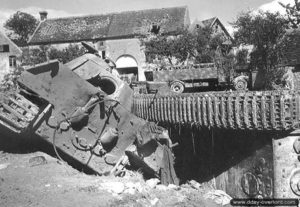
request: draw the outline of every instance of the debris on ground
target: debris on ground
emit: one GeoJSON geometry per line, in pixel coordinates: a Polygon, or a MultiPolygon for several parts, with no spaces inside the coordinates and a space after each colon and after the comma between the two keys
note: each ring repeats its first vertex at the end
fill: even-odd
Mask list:
{"type": "Polygon", "coordinates": [[[0,170],[7,168],[10,164],[11,163],[2,163],[4,164],[0,164],[0,170]]]}
{"type": "Polygon", "coordinates": [[[191,180],[187,183],[191,185],[191,187],[195,188],[196,189],[200,189],[201,188],[201,184],[195,181],[195,180],[191,180]]]}
{"type": "Polygon", "coordinates": [[[29,161],[30,166],[32,167],[34,166],[46,164],[47,162],[46,158],[43,156],[37,156],[30,158],[29,161]]]}
{"type": "Polygon", "coordinates": [[[232,197],[225,193],[224,191],[220,190],[215,190],[207,192],[204,196],[205,199],[210,199],[217,203],[217,204],[221,205],[225,206],[223,205],[228,205],[230,202],[232,198],[232,197]]]}
{"type": "Polygon", "coordinates": [[[148,180],[147,179],[146,183],[149,187],[153,189],[154,188],[156,187],[159,182],[160,184],[160,180],[156,178],[153,178],[148,180]]]}
{"type": "Polygon", "coordinates": [[[61,207],[74,207],[87,206],[91,207],[122,206],[150,206],[164,207],[173,206],[192,206],[215,207],[221,206],[208,199],[204,199],[202,190],[197,190],[189,184],[181,185],[183,186],[170,185],[166,186],[161,184],[155,179],[145,181],[141,173],[132,171],[126,171],[125,177],[87,175],[76,170],[67,164],[63,165],[58,164],[57,159],[41,152],[34,152],[36,153],[20,154],[1,153],[0,158],[0,166],[9,166],[0,170],[0,206],[13,207],[17,206],[44,207],[56,206],[61,207]],[[47,162],[42,164],[38,163],[44,159],[40,157],[44,157],[47,162]],[[38,164],[33,167],[31,167],[33,163],[38,164]]]}
{"type": "Polygon", "coordinates": [[[106,183],[102,183],[100,186],[101,189],[104,189],[114,194],[121,194],[125,189],[125,185],[121,182],[104,182],[106,183]]]}

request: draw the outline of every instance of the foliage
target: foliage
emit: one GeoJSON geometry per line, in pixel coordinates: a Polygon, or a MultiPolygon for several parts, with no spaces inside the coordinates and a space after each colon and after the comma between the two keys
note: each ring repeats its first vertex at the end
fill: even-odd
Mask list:
{"type": "Polygon", "coordinates": [[[245,49],[238,50],[236,55],[236,59],[237,65],[245,65],[247,64],[248,50],[244,48],[245,49]]]}
{"type": "Polygon", "coordinates": [[[23,65],[33,65],[48,61],[47,60],[47,55],[49,60],[58,59],[60,62],[65,63],[70,61],[84,54],[85,53],[85,49],[75,44],[71,44],[65,48],[61,50],[54,48],[56,47],[50,46],[40,46],[36,48],[22,48],[23,52],[22,54],[21,61],[23,65]]]}
{"type": "Polygon", "coordinates": [[[26,45],[27,42],[29,38],[33,33],[39,22],[38,21],[35,17],[29,14],[22,12],[18,11],[10,17],[4,24],[4,27],[14,32],[8,35],[18,46],[26,45]]]}
{"type": "Polygon", "coordinates": [[[172,47],[173,51],[171,51],[172,55],[180,62],[186,61],[188,59],[195,56],[195,43],[196,39],[195,35],[194,35],[187,30],[184,30],[177,38],[173,38],[172,43],[172,47]]]}
{"type": "Polygon", "coordinates": [[[230,80],[230,74],[232,74],[234,63],[234,59],[233,55],[228,53],[231,49],[231,45],[227,45],[223,44],[226,40],[222,34],[215,34],[213,35],[211,30],[208,26],[203,28],[192,31],[185,30],[177,32],[180,35],[169,37],[171,36],[158,35],[145,40],[143,39],[141,40],[145,47],[145,51],[147,62],[153,62],[158,61],[158,63],[162,69],[166,65],[180,64],[184,64],[193,63],[197,64],[200,63],[209,63],[214,62],[218,68],[222,70],[227,79],[230,80]],[[167,63],[163,60],[168,59],[167,63]]]}
{"type": "Polygon", "coordinates": [[[19,66],[16,66],[18,67],[12,69],[10,72],[5,75],[4,75],[3,79],[0,84],[0,90],[6,92],[10,91],[14,91],[18,89],[18,87],[17,80],[23,70],[23,68],[19,66]]]}
{"type": "Polygon", "coordinates": [[[287,14],[289,25],[290,23],[290,27],[294,28],[298,28],[298,27],[300,23],[300,4],[299,0],[294,0],[295,5],[287,4],[286,5],[280,2],[278,3],[284,8],[285,8],[287,14]]]}
{"type": "Polygon", "coordinates": [[[46,51],[47,51],[49,47],[44,46],[40,46],[35,48],[30,48],[26,47],[22,48],[22,56],[20,57],[20,61],[22,64],[23,65],[33,65],[41,63],[47,61],[46,51]]]}
{"type": "Polygon", "coordinates": [[[232,25],[238,30],[234,33],[235,39],[238,44],[247,45],[254,45],[254,50],[250,54],[250,67],[254,70],[260,70],[265,77],[265,80],[263,88],[266,89],[272,89],[275,82],[282,74],[278,67],[281,59],[281,49],[278,43],[284,34],[287,27],[286,21],[279,13],[275,13],[265,12],[259,11],[256,15],[250,12],[242,13],[232,25]]]}
{"type": "Polygon", "coordinates": [[[189,57],[194,55],[194,53],[195,37],[190,33],[186,30],[185,30],[181,32],[181,35],[177,36],[178,37],[162,35],[152,36],[148,39],[141,39],[142,44],[145,46],[145,53],[147,60],[147,62],[152,62],[156,59],[162,63],[166,59],[167,59],[169,64],[173,64],[172,60],[175,58],[180,62],[182,62],[188,59],[189,57]]]}
{"type": "Polygon", "coordinates": [[[76,44],[71,44],[67,46],[69,47],[62,49],[64,50],[59,50],[55,48],[51,48],[49,51],[49,59],[58,59],[60,62],[65,63],[66,63],[84,54],[85,53],[85,49],[82,47],[76,44]]]}
{"type": "Polygon", "coordinates": [[[206,63],[213,62],[214,52],[215,52],[214,49],[216,49],[213,44],[215,42],[212,40],[211,31],[208,27],[197,30],[194,34],[195,36],[196,34],[195,50],[196,48],[197,53],[195,57],[195,63],[206,63]]]}
{"type": "Polygon", "coordinates": [[[211,30],[207,27],[192,31],[185,30],[176,32],[181,35],[174,36],[170,36],[162,35],[152,36],[148,39],[143,39],[141,40],[145,47],[145,52],[148,62],[151,62],[156,59],[160,60],[161,62],[165,59],[168,59],[169,64],[173,64],[174,59],[181,64],[186,61],[192,60],[196,63],[204,63],[213,62],[214,57],[216,49],[223,49],[223,44],[224,40],[222,35],[211,35],[211,30]]]}
{"type": "Polygon", "coordinates": [[[226,82],[229,83],[230,83],[234,75],[235,71],[235,69],[234,71],[236,65],[235,60],[235,55],[234,57],[233,53],[223,53],[219,50],[218,49],[215,53],[213,61],[218,69],[219,73],[223,75],[219,77],[224,77],[226,82]]]}

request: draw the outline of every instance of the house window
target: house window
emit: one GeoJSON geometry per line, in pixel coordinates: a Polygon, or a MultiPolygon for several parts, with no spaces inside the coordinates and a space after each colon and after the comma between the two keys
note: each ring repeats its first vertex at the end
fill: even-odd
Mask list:
{"type": "Polygon", "coordinates": [[[106,52],[105,51],[101,51],[102,53],[102,59],[105,59],[106,57],[106,52]]]}
{"type": "Polygon", "coordinates": [[[219,28],[218,25],[215,25],[215,31],[218,31],[219,28]]]}
{"type": "Polygon", "coordinates": [[[9,66],[12,67],[16,67],[16,56],[9,56],[9,66]]]}
{"type": "Polygon", "coordinates": [[[9,45],[7,44],[3,45],[0,45],[0,52],[9,52],[9,45]]]}

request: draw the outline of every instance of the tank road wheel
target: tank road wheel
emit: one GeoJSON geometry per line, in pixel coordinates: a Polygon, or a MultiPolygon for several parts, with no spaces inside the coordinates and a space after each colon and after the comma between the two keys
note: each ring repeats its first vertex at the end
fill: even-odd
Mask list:
{"type": "Polygon", "coordinates": [[[178,81],[173,82],[171,84],[171,88],[170,86],[171,90],[172,91],[179,94],[180,92],[181,94],[184,90],[184,88],[185,88],[183,83],[178,81]]]}
{"type": "Polygon", "coordinates": [[[247,81],[243,79],[240,79],[236,81],[234,85],[234,88],[238,91],[242,91],[247,89],[247,81]]]}

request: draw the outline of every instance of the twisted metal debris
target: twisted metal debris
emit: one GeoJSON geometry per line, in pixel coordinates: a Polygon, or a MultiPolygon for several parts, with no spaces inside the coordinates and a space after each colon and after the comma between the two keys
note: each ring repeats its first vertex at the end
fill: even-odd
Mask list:
{"type": "Polygon", "coordinates": [[[213,127],[231,129],[281,130],[289,130],[295,128],[299,124],[300,106],[300,100],[299,91],[286,91],[264,91],[230,92],[213,92],[201,93],[181,94],[159,95],[144,94],[135,95],[133,108],[134,113],[139,117],[164,124],[190,124],[207,127],[213,127]]]}
{"type": "Polygon", "coordinates": [[[6,94],[2,91],[0,94],[0,125],[2,125],[7,127],[11,130],[17,133],[19,133],[27,129],[30,124],[38,113],[38,107],[19,94],[6,94]]]}

